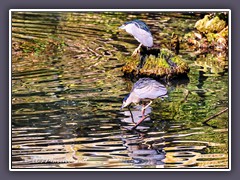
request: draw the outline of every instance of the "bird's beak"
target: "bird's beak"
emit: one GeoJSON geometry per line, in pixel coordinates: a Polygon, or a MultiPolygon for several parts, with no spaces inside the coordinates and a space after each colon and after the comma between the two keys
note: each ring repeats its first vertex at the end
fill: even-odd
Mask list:
{"type": "Polygon", "coordinates": [[[125,25],[123,25],[118,28],[120,29],[124,29],[125,25]]]}
{"type": "Polygon", "coordinates": [[[123,103],[120,109],[120,111],[125,107],[127,106],[125,105],[127,104],[123,103]]]}
{"type": "Polygon", "coordinates": [[[124,108],[124,104],[123,104],[120,109],[120,111],[124,108]]]}

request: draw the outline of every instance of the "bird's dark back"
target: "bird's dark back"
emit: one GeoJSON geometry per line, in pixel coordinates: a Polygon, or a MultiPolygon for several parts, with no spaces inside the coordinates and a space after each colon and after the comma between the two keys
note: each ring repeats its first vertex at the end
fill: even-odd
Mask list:
{"type": "Polygon", "coordinates": [[[137,27],[142,29],[150,33],[151,33],[148,27],[144,22],[137,19],[135,20],[124,23],[127,25],[127,24],[131,24],[131,23],[136,25],[137,27]]]}

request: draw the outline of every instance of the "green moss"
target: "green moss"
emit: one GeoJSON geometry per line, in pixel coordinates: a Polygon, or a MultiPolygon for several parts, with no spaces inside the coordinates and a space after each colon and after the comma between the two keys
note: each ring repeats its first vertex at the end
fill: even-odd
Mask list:
{"type": "Polygon", "coordinates": [[[143,67],[139,69],[138,65],[140,61],[140,57],[138,55],[136,58],[130,57],[125,58],[125,60],[126,64],[122,67],[122,71],[127,75],[139,75],[153,77],[169,77],[181,75],[186,74],[189,72],[189,68],[187,64],[180,57],[176,55],[172,52],[167,49],[161,49],[161,53],[156,57],[152,55],[146,57],[145,63],[143,67]],[[173,62],[171,63],[176,64],[176,67],[170,66],[167,60],[173,62]]]}
{"type": "Polygon", "coordinates": [[[206,35],[208,43],[209,41],[210,43],[215,41],[216,39],[216,34],[214,33],[210,33],[206,34],[206,35]]]}

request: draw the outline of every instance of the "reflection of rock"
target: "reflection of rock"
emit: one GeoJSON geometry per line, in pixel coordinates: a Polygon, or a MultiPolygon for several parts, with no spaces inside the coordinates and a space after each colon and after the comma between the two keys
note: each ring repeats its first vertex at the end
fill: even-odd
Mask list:
{"type": "Polygon", "coordinates": [[[225,60],[226,56],[226,55],[222,54],[218,53],[220,54],[209,54],[200,56],[196,59],[195,64],[198,66],[202,67],[201,71],[202,71],[206,72],[210,70],[211,73],[217,74],[225,72],[228,67],[228,61],[225,60]]]}

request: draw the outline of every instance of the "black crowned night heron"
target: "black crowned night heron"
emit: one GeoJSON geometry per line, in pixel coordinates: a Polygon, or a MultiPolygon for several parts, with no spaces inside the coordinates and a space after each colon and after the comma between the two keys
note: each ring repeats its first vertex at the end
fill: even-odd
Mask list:
{"type": "Polygon", "coordinates": [[[121,109],[125,107],[128,107],[131,103],[138,104],[141,102],[142,102],[142,117],[133,128],[136,128],[145,118],[145,114],[144,116],[145,110],[148,106],[149,107],[154,99],[159,98],[167,97],[167,91],[166,87],[157,81],[153,79],[149,78],[141,78],[135,83],[130,93],[123,99],[123,103],[121,109]]]}
{"type": "Polygon", "coordinates": [[[135,39],[139,42],[140,42],[140,44],[135,50],[132,55],[133,56],[134,56],[138,53],[140,48],[142,45],[146,47],[152,47],[153,45],[153,38],[151,33],[147,25],[143,22],[139,20],[135,20],[124,23],[122,26],[118,27],[121,29],[125,29],[129,34],[133,35],[135,39]]]}

